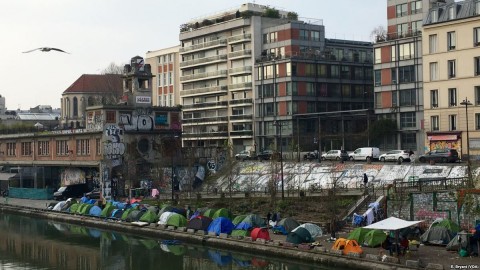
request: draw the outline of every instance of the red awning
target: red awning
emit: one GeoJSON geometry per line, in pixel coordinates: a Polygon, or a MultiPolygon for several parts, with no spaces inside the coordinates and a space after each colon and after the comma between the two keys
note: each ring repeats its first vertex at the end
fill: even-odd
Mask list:
{"type": "Polygon", "coordinates": [[[454,141],[458,139],[458,136],[456,135],[431,135],[433,136],[428,136],[428,140],[431,141],[454,141]]]}

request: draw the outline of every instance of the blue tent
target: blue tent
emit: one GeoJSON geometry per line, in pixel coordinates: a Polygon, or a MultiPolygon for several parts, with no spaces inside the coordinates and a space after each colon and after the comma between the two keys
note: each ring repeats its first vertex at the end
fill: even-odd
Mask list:
{"type": "Polygon", "coordinates": [[[88,198],[84,196],[84,198],[83,196],[80,200],[81,203],[86,203],[90,200],[88,198]]]}
{"type": "Polygon", "coordinates": [[[89,215],[94,216],[98,216],[96,217],[100,216],[100,215],[102,211],[102,209],[98,206],[94,206],[96,205],[92,206],[89,212],[89,215]]]}
{"type": "Polygon", "coordinates": [[[208,228],[208,232],[215,232],[217,236],[218,235],[221,233],[223,233],[230,234],[232,231],[234,227],[233,223],[230,220],[230,219],[224,217],[220,217],[218,218],[217,218],[211,222],[208,228]]]}
{"type": "Polygon", "coordinates": [[[248,230],[253,227],[252,226],[252,225],[246,222],[240,222],[240,223],[236,225],[234,229],[239,230],[248,230]]]}

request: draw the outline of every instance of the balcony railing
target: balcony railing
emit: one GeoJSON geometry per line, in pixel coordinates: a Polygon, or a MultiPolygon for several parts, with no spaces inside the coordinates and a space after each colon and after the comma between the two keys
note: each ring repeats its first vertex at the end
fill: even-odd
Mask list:
{"type": "Polygon", "coordinates": [[[376,42],[382,42],[392,40],[396,40],[396,39],[412,37],[417,36],[421,36],[422,32],[420,31],[414,31],[410,30],[406,32],[400,32],[388,33],[385,35],[377,35],[375,39],[376,42]]]}
{"type": "Polygon", "coordinates": [[[235,89],[237,89],[252,88],[252,83],[250,82],[246,83],[243,83],[228,85],[228,89],[230,90],[235,89]]]}
{"type": "Polygon", "coordinates": [[[252,71],[252,67],[250,66],[244,66],[246,67],[241,67],[229,69],[229,73],[230,75],[234,74],[243,73],[251,73],[252,71]]]}
{"type": "Polygon", "coordinates": [[[206,57],[197,59],[184,61],[180,63],[180,67],[184,67],[189,66],[211,62],[222,60],[226,60],[227,59],[227,55],[226,54],[224,55],[218,55],[210,57],[206,57]]]}
{"type": "Polygon", "coordinates": [[[227,122],[229,117],[225,116],[220,117],[216,116],[218,117],[206,117],[200,118],[184,119],[183,118],[182,123],[188,124],[189,123],[195,123],[200,124],[198,123],[216,122],[227,122]]]}
{"type": "Polygon", "coordinates": [[[242,35],[237,35],[229,37],[228,40],[229,43],[232,43],[240,41],[246,41],[251,40],[251,34],[240,34],[242,35]]]}
{"type": "Polygon", "coordinates": [[[180,77],[180,81],[185,81],[210,77],[223,76],[227,76],[227,70],[219,70],[217,71],[207,72],[195,74],[187,75],[180,77]]]}
{"type": "Polygon", "coordinates": [[[227,44],[227,39],[220,39],[216,40],[194,45],[186,47],[180,48],[180,53],[185,52],[201,49],[206,48],[217,46],[226,46],[227,44]]]}
{"type": "Polygon", "coordinates": [[[200,103],[188,105],[184,105],[181,107],[185,110],[190,109],[194,109],[212,107],[221,107],[221,106],[225,107],[229,104],[228,103],[227,101],[219,101],[221,102],[216,102],[200,103]]]}
{"type": "Polygon", "coordinates": [[[230,105],[234,105],[245,104],[253,105],[253,101],[250,97],[249,99],[244,99],[234,100],[230,100],[229,103],[230,105]]]}
{"type": "Polygon", "coordinates": [[[180,91],[180,96],[200,95],[208,93],[217,92],[224,92],[228,91],[228,87],[226,86],[209,86],[211,87],[198,88],[194,89],[184,90],[180,91]]]}
{"type": "Polygon", "coordinates": [[[397,192],[427,192],[445,190],[457,189],[468,188],[469,183],[468,178],[464,177],[465,178],[449,178],[427,179],[417,179],[419,180],[404,182],[406,181],[394,181],[394,187],[397,192]]]}
{"type": "Polygon", "coordinates": [[[243,51],[238,51],[229,53],[228,56],[230,58],[240,57],[245,56],[251,56],[252,53],[251,50],[241,50],[243,51]]]}
{"type": "Polygon", "coordinates": [[[236,115],[230,116],[230,120],[251,120],[253,119],[253,115],[251,114],[246,114],[242,115],[236,115]]]}
{"type": "Polygon", "coordinates": [[[228,132],[224,131],[209,131],[211,132],[206,132],[188,133],[182,133],[182,137],[185,138],[190,138],[209,137],[228,137],[228,132]]]}
{"type": "Polygon", "coordinates": [[[232,131],[230,132],[230,136],[253,136],[253,131],[249,130],[243,130],[241,131],[232,131]]]}

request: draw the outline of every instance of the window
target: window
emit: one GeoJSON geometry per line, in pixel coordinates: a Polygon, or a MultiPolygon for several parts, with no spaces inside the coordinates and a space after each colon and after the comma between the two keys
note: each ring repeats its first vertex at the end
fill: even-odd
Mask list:
{"type": "Polygon", "coordinates": [[[449,60],[448,63],[448,76],[449,78],[453,78],[456,77],[456,67],[455,60],[449,60]]]}
{"type": "Polygon", "coordinates": [[[397,99],[397,95],[398,91],[392,91],[392,98],[391,96],[392,100],[391,98],[392,107],[396,107],[398,104],[397,99]]]}
{"type": "Polygon", "coordinates": [[[49,141],[39,141],[38,144],[38,150],[37,152],[39,156],[48,156],[49,154],[49,141]]]}
{"type": "Polygon", "coordinates": [[[378,92],[376,93],[375,94],[375,108],[382,108],[382,103],[381,94],[382,93],[378,92]]]}
{"type": "Polygon", "coordinates": [[[76,142],[76,154],[79,155],[85,156],[90,154],[90,140],[88,139],[77,139],[76,142]]]}
{"type": "Polygon", "coordinates": [[[410,8],[411,14],[415,14],[423,12],[422,11],[422,1],[414,1],[410,3],[410,8]]]}
{"type": "Polygon", "coordinates": [[[413,65],[409,66],[405,66],[399,67],[398,75],[398,79],[400,83],[405,83],[414,82],[415,80],[415,66],[413,65]]]}
{"type": "Polygon", "coordinates": [[[478,27],[473,29],[474,33],[472,34],[474,34],[473,41],[474,44],[472,44],[476,47],[480,46],[480,27],[478,27]]]}
{"type": "Polygon", "coordinates": [[[400,105],[401,106],[414,106],[416,103],[416,93],[415,89],[408,89],[406,90],[401,90],[399,94],[401,95],[399,95],[400,101],[399,99],[400,105]]]}
{"type": "Polygon", "coordinates": [[[449,125],[450,131],[454,131],[457,130],[456,115],[449,115],[449,125]]]}
{"type": "Polygon", "coordinates": [[[16,143],[14,142],[10,143],[8,143],[6,144],[7,148],[7,156],[16,156],[16,143]]]}
{"type": "Polygon", "coordinates": [[[114,111],[107,111],[106,114],[106,122],[109,123],[116,123],[116,112],[114,111]]]}
{"type": "Polygon", "coordinates": [[[30,142],[22,142],[21,145],[21,155],[24,156],[30,156],[32,153],[32,147],[31,149],[32,143],[30,142]]]}
{"type": "Polygon", "coordinates": [[[435,33],[434,35],[430,35],[429,38],[429,53],[436,53],[437,51],[437,36],[435,33]]]}
{"type": "Polygon", "coordinates": [[[412,41],[411,43],[400,44],[399,47],[399,59],[401,60],[405,60],[414,58],[415,52],[415,45],[412,41]]]}
{"type": "Polygon", "coordinates": [[[430,64],[430,81],[433,81],[438,80],[438,64],[437,62],[433,62],[431,63],[430,64]]]}
{"type": "Polygon", "coordinates": [[[381,48],[375,48],[375,61],[376,65],[377,63],[381,63],[381,48]]]}
{"type": "Polygon", "coordinates": [[[397,60],[396,53],[396,47],[397,46],[393,45],[391,47],[391,61],[393,62],[397,60]]]}
{"type": "Polygon", "coordinates": [[[439,131],[439,116],[437,115],[433,116],[431,116],[431,131],[439,131]]]}
{"type": "Polygon", "coordinates": [[[391,68],[391,80],[392,84],[396,84],[397,82],[397,69],[395,68],[391,68]]]}
{"type": "Polygon", "coordinates": [[[396,15],[397,19],[399,17],[406,16],[408,13],[408,9],[407,11],[408,7],[406,3],[405,4],[401,4],[396,6],[396,15]]]}
{"type": "Polygon", "coordinates": [[[403,24],[398,24],[397,27],[397,35],[400,37],[407,33],[408,33],[408,23],[401,23],[403,24]]]}
{"type": "Polygon", "coordinates": [[[475,95],[475,105],[480,105],[480,86],[476,86],[474,87],[475,95]]]}
{"type": "Polygon", "coordinates": [[[60,141],[56,141],[56,155],[59,156],[64,156],[69,154],[68,147],[68,141],[66,140],[58,140],[60,141]]]}
{"type": "Polygon", "coordinates": [[[420,32],[421,30],[422,25],[422,21],[413,21],[411,24],[411,29],[413,34],[416,34],[420,32]]]}
{"type": "Polygon", "coordinates": [[[456,15],[456,9],[455,5],[448,8],[448,19],[450,20],[455,19],[456,15]]]}
{"type": "Polygon", "coordinates": [[[480,130],[480,114],[478,113],[476,113],[475,116],[475,130],[480,130]]]}
{"type": "Polygon", "coordinates": [[[456,37],[455,32],[447,32],[447,50],[455,50],[456,46],[456,37]]]}
{"type": "Polygon", "coordinates": [[[414,112],[406,112],[400,114],[400,127],[403,128],[412,128],[416,127],[416,113],[414,112]]]}
{"type": "Polygon", "coordinates": [[[438,10],[431,10],[430,15],[430,22],[432,23],[436,23],[438,20],[438,10]]]}
{"type": "Polygon", "coordinates": [[[480,57],[474,57],[474,75],[476,76],[480,75],[480,57]]]}
{"type": "Polygon", "coordinates": [[[475,15],[476,15],[480,14],[480,1],[476,1],[475,4],[475,13],[474,11],[475,15]]]}
{"type": "Polygon", "coordinates": [[[95,142],[96,151],[96,155],[101,155],[101,139],[97,138],[95,142]]]}
{"type": "Polygon", "coordinates": [[[452,107],[457,106],[457,93],[456,88],[449,88],[448,91],[448,95],[449,107],[452,107]]]}
{"type": "Polygon", "coordinates": [[[438,108],[438,90],[431,90],[430,93],[430,102],[431,108],[438,108]]]}
{"type": "Polygon", "coordinates": [[[381,84],[381,70],[375,70],[374,73],[375,86],[380,86],[381,84]]]}

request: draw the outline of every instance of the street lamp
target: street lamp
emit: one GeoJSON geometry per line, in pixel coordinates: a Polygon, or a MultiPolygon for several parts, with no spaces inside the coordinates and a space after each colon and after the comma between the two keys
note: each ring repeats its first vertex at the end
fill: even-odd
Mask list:
{"type": "Polygon", "coordinates": [[[469,184],[473,184],[471,183],[472,179],[471,170],[470,161],[469,134],[468,115],[468,106],[474,105],[466,98],[459,104],[465,106],[466,116],[466,125],[467,143],[466,145],[467,149],[467,169],[469,184]]]}
{"type": "MultiPolygon", "coordinates": [[[[281,122],[277,121],[274,121],[273,126],[275,126],[277,129],[279,126],[280,130],[279,134],[280,144],[280,156],[281,174],[281,184],[282,200],[284,200],[284,184],[283,165],[283,152],[282,133],[282,126],[281,122]]],[[[278,145],[277,146],[278,148],[278,145]]]]}

